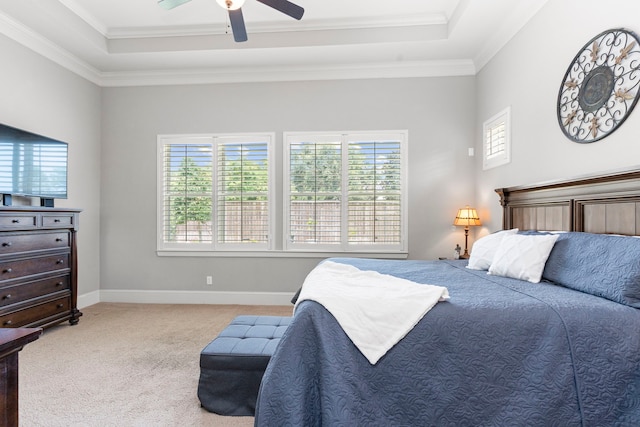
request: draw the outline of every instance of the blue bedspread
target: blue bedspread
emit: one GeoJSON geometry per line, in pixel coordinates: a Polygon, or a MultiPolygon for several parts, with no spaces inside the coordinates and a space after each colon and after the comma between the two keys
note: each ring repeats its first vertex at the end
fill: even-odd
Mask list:
{"type": "Polygon", "coordinates": [[[332,316],[320,305],[311,301],[301,303],[265,373],[258,400],[255,426],[623,426],[640,426],[640,310],[597,297],[544,282],[538,284],[488,275],[484,272],[465,269],[466,261],[396,261],[335,258],[331,260],[424,283],[447,286],[451,301],[438,303],[403,340],[394,347],[375,365],[371,365],[346,336],[332,316]]]}

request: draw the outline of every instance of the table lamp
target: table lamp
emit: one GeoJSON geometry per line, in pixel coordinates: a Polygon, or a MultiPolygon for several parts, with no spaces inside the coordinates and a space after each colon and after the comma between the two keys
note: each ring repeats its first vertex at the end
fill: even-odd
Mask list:
{"type": "Polygon", "coordinates": [[[470,208],[468,205],[464,208],[459,209],[453,223],[456,226],[465,226],[465,240],[464,253],[459,257],[465,259],[469,258],[468,247],[468,242],[469,226],[480,226],[481,224],[479,217],[475,208],[470,208]]]}

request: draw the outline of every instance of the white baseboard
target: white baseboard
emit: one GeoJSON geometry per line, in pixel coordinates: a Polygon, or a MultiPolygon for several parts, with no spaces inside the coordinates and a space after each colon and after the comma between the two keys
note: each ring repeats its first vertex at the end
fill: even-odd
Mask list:
{"type": "Polygon", "coordinates": [[[78,309],[82,309],[100,302],[100,291],[95,291],[78,296],[77,305],[78,309]]]}
{"type": "Polygon", "coordinates": [[[248,305],[291,305],[291,299],[294,293],[280,292],[240,292],[164,291],[118,290],[102,290],[78,296],[78,307],[82,308],[100,302],[139,303],[162,304],[205,304],[248,305]]]}

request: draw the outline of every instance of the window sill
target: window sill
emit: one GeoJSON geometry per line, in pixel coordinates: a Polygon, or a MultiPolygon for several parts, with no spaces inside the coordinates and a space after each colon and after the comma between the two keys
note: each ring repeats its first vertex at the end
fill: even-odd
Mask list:
{"type": "Polygon", "coordinates": [[[207,251],[185,250],[157,250],[156,252],[158,257],[223,257],[246,258],[318,258],[339,257],[362,258],[401,259],[408,259],[408,252],[368,252],[364,251],[350,252],[334,252],[312,251],[207,251]]]}

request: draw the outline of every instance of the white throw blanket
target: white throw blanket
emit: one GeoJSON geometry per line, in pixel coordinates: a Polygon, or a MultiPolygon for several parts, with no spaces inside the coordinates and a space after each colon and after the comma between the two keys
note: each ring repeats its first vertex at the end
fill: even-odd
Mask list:
{"type": "Polygon", "coordinates": [[[325,261],[312,270],[306,278],[294,309],[304,300],[312,300],[321,304],[331,313],[354,344],[372,364],[376,364],[383,355],[404,337],[437,302],[449,299],[448,291],[445,287],[421,284],[373,271],[363,271],[353,266],[329,261],[325,261]]]}

